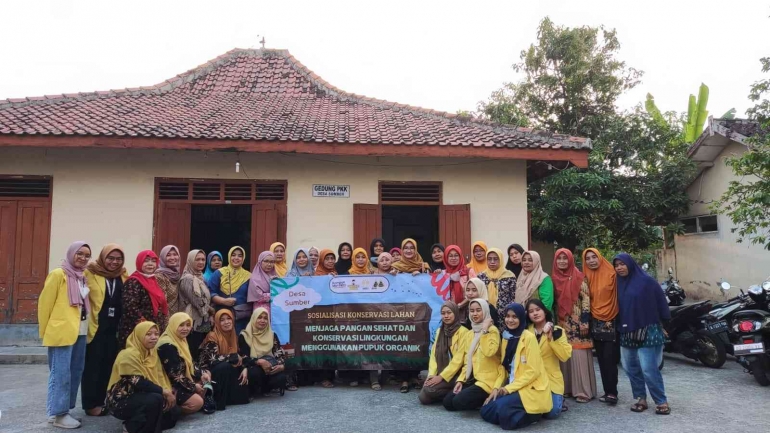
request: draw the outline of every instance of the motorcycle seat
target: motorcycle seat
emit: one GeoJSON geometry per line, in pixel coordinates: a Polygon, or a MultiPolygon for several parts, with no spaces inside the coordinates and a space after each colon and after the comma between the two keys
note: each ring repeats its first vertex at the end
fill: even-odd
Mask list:
{"type": "Polygon", "coordinates": [[[682,306],[671,306],[669,307],[670,311],[670,313],[674,314],[676,312],[686,307],[685,305],[680,305],[682,306]]]}

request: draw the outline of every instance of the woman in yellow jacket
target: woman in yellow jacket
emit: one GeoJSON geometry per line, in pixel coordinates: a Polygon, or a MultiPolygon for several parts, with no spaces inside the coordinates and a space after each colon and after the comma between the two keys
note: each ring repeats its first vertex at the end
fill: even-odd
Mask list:
{"type": "Polygon", "coordinates": [[[548,377],[540,352],[538,341],[534,334],[523,328],[527,325],[523,307],[519,304],[511,304],[506,309],[505,323],[506,333],[513,337],[504,339],[501,347],[502,353],[513,353],[510,357],[506,357],[505,362],[510,362],[510,371],[507,385],[501,388],[502,380],[497,385],[485,402],[481,410],[481,416],[485,421],[499,425],[506,430],[518,429],[536,422],[545,414],[549,413],[552,408],[548,377]],[[520,334],[517,339],[514,334],[520,334]]]}
{"type": "Polygon", "coordinates": [[[111,243],[104,246],[96,260],[89,263],[84,273],[90,291],[89,296],[91,307],[89,322],[88,344],[86,350],[85,366],[81,384],[81,399],[83,410],[90,416],[103,416],[108,414],[104,405],[112,366],[119,352],[117,333],[122,311],[122,302],[123,284],[128,277],[124,264],[126,255],[119,245],[111,243]]]}
{"type": "Polygon", "coordinates": [[[548,375],[553,405],[552,411],[544,417],[548,419],[556,419],[561,414],[564,400],[563,396],[565,387],[563,375],[560,366],[560,362],[567,362],[572,356],[572,347],[567,338],[566,333],[561,327],[553,325],[552,313],[546,309],[541,300],[533,299],[527,303],[528,318],[531,323],[528,330],[534,334],[538,341],[545,369],[548,375]]]}
{"type": "Polygon", "coordinates": [[[490,316],[490,308],[488,302],[482,299],[473,299],[469,304],[469,316],[472,323],[471,331],[467,332],[463,340],[461,353],[456,354],[448,366],[440,375],[448,381],[460,370],[454,389],[446,395],[443,401],[444,406],[448,411],[473,410],[480,408],[497,383],[502,383],[505,373],[500,363],[500,333],[494,325],[490,316]]]}
{"type": "Polygon", "coordinates": [[[47,411],[48,419],[56,427],[70,429],[81,427],[80,421],[70,416],[69,411],[75,407],[80,382],[84,367],[87,340],[89,331],[89,316],[91,309],[89,298],[89,290],[83,273],[91,257],[91,249],[85,242],[79,241],[70,245],[60,268],[53,270],[47,277],[38,301],[39,334],[44,346],[48,347],[49,378],[48,382],[47,411]]]}
{"type": "Polygon", "coordinates": [[[459,309],[456,303],[450,300],[445,302],[441,308],[442,325],[435,331],[434,343],[431,351],[429,363],[428,376],[418,396],[421,403],[426,405],[443,400],[445,396],[453,390],[457,373],[445,379],[444,374],[453,358],[461,356],[463,339],[469,331],[461,325],[459,309]]]}

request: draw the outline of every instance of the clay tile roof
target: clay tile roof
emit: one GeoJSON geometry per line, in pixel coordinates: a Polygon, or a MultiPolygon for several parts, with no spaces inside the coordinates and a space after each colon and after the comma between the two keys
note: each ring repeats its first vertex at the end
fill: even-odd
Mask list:
{"type": "Polygon", "coordinates": [[[588,139],[496,124],[486,121],[352,94],[336,88],[308,69],[285,50],[257,49],[235,49],[189,71],[153,86],[41,97],[0,100],[0,135],[49,135],[70,134],[93,136],[125,135],[142,137],[379,144],[538,148],[549,149],[591,149],[588,139]]]}

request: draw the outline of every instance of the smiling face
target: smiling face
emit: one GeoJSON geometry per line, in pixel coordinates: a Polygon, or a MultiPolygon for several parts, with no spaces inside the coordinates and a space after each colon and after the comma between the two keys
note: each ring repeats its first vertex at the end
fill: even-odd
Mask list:
{"type": "Polygon", "coordinates": [[[513,310],[508,310],[504,319],[506,325],[508,329],[516,329],[518,328],[520,324],[520,320],[513,310]]]}
{"type": "Polygon", "coordinates": [[[469,306],[469,315],[473,323],[480,323],[484,320],[484,316],[482,308],[479,303],[475,302],[471,302],[469,306]]]}
{"type": "Polygon", "coordinates": [[[355,257],[355,262],[357,267],[363,267],[365,266],[367,261],[366,258],[365,254],[361,253],[357,253],[355,257]]]}
{"type": "Polygon", "coordinates": [[[182,339],[186,339],[190,333],[192,329],[192,321],[188,320],[179,325],[176,331],[176,335],[180,338],[182,339]]]}
{"type": "Polygon", "coordinates": [[[384,246],[381,242],[377,241],[378,242],[375,242],[373,249],[374,254],[377,255],[382,254],[380,253],[384,252],[384,246]]]}
{"type": "Polygon", "coordinates": [[[311,263],[313,267],[317,267],[319,260],[319,252],[314,248],[313,248],[309,250],[309,258],[311,263]]]}
{"type": "Polygon", "coordinates": [[[206,257],[204,253],[200,252],[195,256],[194,263],[194,267],[196,271],[200,272],[204,270],[205,269],[206,261],[206,257]]]}
{"type": "Polygon", "coordinates": [[[119,250],[112,250],[105,258],[105,266],[108,271],[113,272],[117,270],[123,266],[124,260],[123,253],[119,250]]]}
{"type": "Polygon", "coordinates": [[[232,267],[237,269],[241,267],[243,265],[244,257],[244,253],[240,249],[235,249],[230,257],[230,261],[229,262],[232,267]]]}
{"type": "Polygon", "coordinates": [[[528,272],[528,273],[533,271],[534,269],[534,263],[533,259],[531,255],[527,253],[526,253],[522,256],[522,260],[521,263],[523,271],[528,272]]]}
{"type": "Polygon", "coordinates": [[[592,251],[590,251],[586,253],[585,258],[586,264],[589,269],[593,270],[597,270],[600,266],[600,262],[598,256],[592,251]]]}
{"type": "Polygon", "coordinates": [[[468,282],[465,289],[465,297],[468,299],[475,299],[479,297],[479,293],[477,288],[473,282],[468,282]]]}
{"type": "Polygon", "coordinates": [[[171,268],[175,268],[179,266],[180,258],[179,253],[175,250],[177,249],[172,248],[167,254],[165,260],[167,266],[171,268]]]}
{"type": "Polygon", "coordinates": [[[270,256],[267,256],[266,258],[262,260],[261,265],[261,269],[267,273],[272,273],[275,267],[275,258],[270,256]]]}
{"type": "Polygon", "coordinates": [[[402,250],[403,256],[407,259],[413,259],[416,255],[416,250],[415,246],[412,242],[408,242],[403,246],[402,250]]]}
{"type": "Polygon", "coordinates": [[[556,257],[556,261],[557,269],[558,269],[563,271],[568,269],[569,264],[569,260],[566,254],[565,253],[561,253],[556,257]]]}
{"type": "Polygon", "coordinates": [[[85,268],[91,258],[91,249],[87,246],[83,246],[75,252],[74,261],[74,267],[81,269],[85,268]]]}
{"type": "Polygon", "coordinates": [[[335,265],[336,259],[334,255],[335,254],[327,254],[323,261],[323,266],[326,270],[331,271],[335,270],[335,265]]]}
{"type": "Polygon", "coordinates": [[[153,274],[157,268],[157,259],[153,258],[154,257],[147,256],[144,261],[142,265],[141,272],[145,274],[153,274]]]}
{"type": "Polygon", "coordinates": [[[296,259],[297,265],[299,268],[303,268],[307,267],[309,259],[307,255],[303,252],[301,251],[297,254],[296,259]]]}
{"type": "Polygon", "coordinates": [[[216,255],[214,256],[213,256],[210,262],[210,268],[211,268],[213,272],[221,268],[223,264],[222,258],[220,256],[216,255]]]}
{"type": "Polygon", "coordinates": [[[443,323],[447,325],[451,325],[455,320],[455,316],[454,312],[448,307],[444,306],[441,309],[441,318],[443,323]]]}
{"type": "Polygon", "coordinates": [[[153,349],[156,345],[158,341],[159,337],[159,332],[157,327],[153,326],[148,331],[143,338],[142,343],[145,349],[149,350],[153,349]]]}
{"type": "Polygon", "coordinates": [[[340,255],[341,259],[345,260],[349,260],[350,259],[352,255],[352,251],[351,247],[347,245],[343,245],[340,250],[340,255]]]}
{"type": "Polygon", "coordinates": [[[529,320],[533,322],[537,326],[542,324],[546,321],[546,317],[545,312],[538,306],[533,304],[529,304],[528,311],[529,320]]]}
{"type": "Polygon", "coordinates": [[[487,264],[488,268],[492,271],[497,271],[500,267],[501,262],[499,257],[498,256],[495,252],[490,252],[487,256],[487,264]]]}
{"type": "Polygon", "coordinates": [[[280,245],[275,248],[275,249],[273,253],[277,262],[283,262],[285,257],[285,248],[280,245]]]}
{"type": "Polygon", "coordinates": [[[614,260],[614,267],[616,272],[618,276],[625,277],[629,276],[629,270],[627,266],[624,262],[619,259],[615,259],[617,260],[614,260]]]}
{"type": "Polygon", "coordinates": [[[401,255],[398,251],[394,251],[392,254],[394,263],[395,262],[397,262],[401,260],[401,255]]]}
{"type": "Polygon", "coordinates": [[[264,330],[268,325],[268,317],[267,313],[263,312],[261,313],[260,313],[256,320],[256,325],[257,329],[262,330],[264,330]]]}
{"type": "Polygon", "coordinates": [[[514,264],[519,264],[521,263],[522,255],[519,251],[513,248],[512,247],[509,253],[509,260],[514,264]]]}
{"type": "Polygon", "coordinates": [[[460,263],[460,254],[454,249],[449,252],[447,256],[447,260],[448,264],[452,267],[457,267],[460,263]]]}
{"type": "Polygon", "coordinates": [[[385,256],[380,256],[377,263],[378,264],[378,268],[384,272],[388,272],[390,269],[392,265],[392,261],[391,257],[385,256]]]}
{"type": "Polygon", "coordinates": [[[473,254],[475,259],[480,262],[484,261],[484,258],[486,253],[484,249],[480,246],[476,245],[473,250],[473,254]]]}
{"type": "Polygon", "coordinates": [[[435,263],[442,263],[443,261],[444,255],[444,251],[443,251],[438,247],[434,247],[432,253],[432,258],[435,263]]]}
{"type": "Polygon", "coordinates": [[[224,314],[220,317],[219,321],[220,327],[222,331],[228,332],[232,330],[233,328],[233,322],[232,318],[228,315],[224,314]]]}

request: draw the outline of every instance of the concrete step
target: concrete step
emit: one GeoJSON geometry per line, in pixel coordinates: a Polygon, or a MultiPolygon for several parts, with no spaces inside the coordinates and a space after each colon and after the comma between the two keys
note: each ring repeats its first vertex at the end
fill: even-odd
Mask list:
{"type": "Polygon", "coordinates": [[[4,347],[0,347],[0,365],[15,364],[47,364],[47,347],[17,346],[6,346],[4,347]]]}
{"type": "Polygon", "coordinates": [[[39,338],[39,329],[37,324],[0,324],[0,347],[9,346],[33,346],[38,347],[43,344],[39,338]]]}

